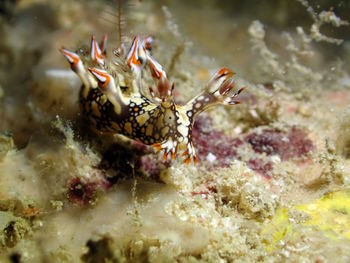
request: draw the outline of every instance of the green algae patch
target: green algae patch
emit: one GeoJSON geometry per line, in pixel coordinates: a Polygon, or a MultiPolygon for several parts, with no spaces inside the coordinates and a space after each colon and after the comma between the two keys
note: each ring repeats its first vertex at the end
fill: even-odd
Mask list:
{"type": "Polygon", "coordinates": [[[344,238],[350,239],[350,190],[342,191],[330,193],[324,196],[318,200],[312,203],[308,204],[300,205],[296,207],[299,211],[304,212],[308,214],[310,219],[305,222],[306,224],[311,226],[315,226],[322,230],[325,235],[329,238],[333,239],[344,238]]]}
{"type": "Polygon", "coordinates": [[[271,222],[263,229],[262,234],[264,237],[262,241],[266,248],[267,252],[271,252],[277,247],[278,243],[286,238],[286,236],[293,235],[293,224],[291,223],[289,219],[288,211],[286,208],[282,208],[278,210],[277,211],[271,222]]]}
{"type": "Polygon", "coordinates": [[[27,234],[31,233],[31,228],[27,221],[19,217],[14,216],[13,213],[0,211],[0,249],[6,247],[12,247],[16,245],[18,241],[19,241],[24,238],[27,234]]]}
{"type": "Polygon", "coordinates": [[[262,231],[263,242],[268,253],[273,252],[282,242],[290,240],[295,240],[304,233],[305,227],[312,227],[320,230],[325,237],[336,241],[345,238],[350,240],[350,190],[328,193],[321,198],[311,203],[298,205],[292,208],[293,209],[282,208],[278,210],[273,218],[262,231]]]}

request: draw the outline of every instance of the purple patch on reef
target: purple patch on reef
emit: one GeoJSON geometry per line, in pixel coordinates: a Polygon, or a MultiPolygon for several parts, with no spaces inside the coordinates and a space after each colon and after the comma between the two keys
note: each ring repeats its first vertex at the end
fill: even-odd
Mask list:
{"type": "Polygon", "coordinates": [[[266,177],[266,178],[270,178],[272,174],[273,166],[272,162],[266,161],[260,158],[255,158],[257,159],[251,159],[247,162],[247,166],[251,169],[260,174],[266,177]]]}
{"type": "Polygon", "coordinates": [[[207,160],[212,163],[213,167],[228,167],[235,158],[239,160],[246,159],[238,153],[238,148],[244,148],[250,145],[256,154],[256,156],[253,155],[247,162],[248,167],[267,178],[271,178],[273,171],[273,163],[268,156],[275,155],[279,155],[282,161],[288,160],[294,158],[304,157],[315,148],[312,140],[308,138],[308,133],[299,128],[294,126],[285,132],[269,129],[262,130],[261,132],[253,132],[247,135],[243,138],[233,138],[227,135],[222,132],[213,130],[211,118],[200,116],[194,125],[192,134],[195,148],[199,161],[207,160]],[[267,158],[262,158],[257,154],[267,154],[267,158]]]}
{"type": "Polygon", "coordinates": [[[211,120],[207,117],[199,117],[195,123],[192,134],[194,144],[199,161],[203,161],[206,160],[208,155],[211,154],[215,156],[215,160],[213,164],[216,166],[225,167],[229,166],[233,159],[238,158],[237,148],[241,146],[244,142],[238,138],[233,138],[226,135],[222,132],[216,131],[212,129],[212,124],[211,120]]]}
{"type": "Polygon", "coordinates": [[[95,194],[96,190],[96,184],[92,182],[82,182],[80,178],[73,178],[70,182],[68,188],[68,197],[70,201],[76,204],[81,205],[86,205],[91,201],[95,194]]]}
{"type": "Polygon", "coordinates": [[[255,132],[250,134],[245,137],[245,141],[248,142],[256,153],[264,153],[267,155],[279,155],[282,160],[288,160],[292,158],[305,156],[314,149],[313,142],[308,138],[307,133],[299,128],[295,127],[291,127],[291,129],[286,133],[279,131],[270,130],[268,129],[264,130],[260,133],[255,132]]]}
{"type": "Polygon", "coordinates": [[[163,170],[171,166],[171,162],[167,161],[168,162],[160,162],[158,158],[155,157],[155,155],[146,155],[141,157],[140,158],[140,167],[147,176],[149,178],[151,178],[157,181],[159,180],[159,177],[162,171],[163,170]]]}

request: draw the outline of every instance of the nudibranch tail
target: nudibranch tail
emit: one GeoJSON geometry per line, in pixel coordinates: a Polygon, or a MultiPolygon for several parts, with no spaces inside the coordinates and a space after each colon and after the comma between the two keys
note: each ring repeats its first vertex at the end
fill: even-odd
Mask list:
{"type": "Polygon", "coordinates": [[[231,81],[233,81],[232,77],[233,77],[235,73],[230,70],[230,69],[223,67],[216,72],[208,83],[206,87],[206,91],[213,94],[219,92],[220,95],[227,95],[230,91],[229,86],[234,83],[231,81]]]}
{"type": "Polygon", "coordinates": [[[206,86],[205,90],[186,104],[187,114],[194,118],[202,112],[213,106],[218,104],[229,105],[233,105],[240,103],[234,99],[246,88],[244,87],[240,88],[236,93],[232,93],[235,87],[235,82],[233,78],[235,73],[230,70],[226,68],[221,68],[216,72],[206,86]]]}

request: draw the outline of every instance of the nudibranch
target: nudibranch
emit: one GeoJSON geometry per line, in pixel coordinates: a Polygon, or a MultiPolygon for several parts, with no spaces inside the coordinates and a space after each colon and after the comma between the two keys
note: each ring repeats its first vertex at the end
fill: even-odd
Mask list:
{"type": "Polygon", "coordinates": [[[174,160],[179,150],[183,151],[184,163],[196,162],[196,155],[192,140],[192,129],[194,121],[200,113],[217,104],[234,105],[239,103],[236,98],[244,88],[240,88],[237,92],[233,92],[235,84],[233,77],[234,73],[227,68],[221,68],[213,76],[206,86],[204,90],[184,105],[175,104],[173,93],[174,89],[174,83],[171,85],[162,66],[151,56],[151,49],[153,40],[150,36],[141,40],[137,35],[133,40],[130,48],[127,53],[124,44],[113,51],[113,59],[107,59],[107,36],[105,35],[99,44],[92,35],[90,56],[85,56],[83,51],[79,49],[76,53],[64,48],[60,50],[69,62],[72,70],[76,73],[82,82],[80,93],[80,101],[82,112],[88,119],[94,129],[102,133],[123,134],[129,138],[152,146],[163,153],[163,160],[170,158],[174,160]],[[149,87],[146,92],[141,88],[145,85],[142,76],[144,68],[148,68],[155,82],[156,88],[149,87]]]}

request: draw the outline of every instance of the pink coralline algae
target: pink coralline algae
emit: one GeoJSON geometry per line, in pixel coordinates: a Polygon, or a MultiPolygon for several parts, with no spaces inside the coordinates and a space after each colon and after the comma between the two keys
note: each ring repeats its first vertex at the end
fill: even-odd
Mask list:
{"type": "Polygon", "coordinates": [[[245,137],[245,141],[248,142],[256,153],[264,153],[267,155],[276,155],[280,156],[281,160],[288,160],[292,158],[298,158],[306,156],[310,152],[314,149],[313,143],[308,137],[306,132],[294,126],[289,129],[288,134],[281,131],[277,131],[269,129],[264,130],[260,133],[255,132],[250,134],[245,137]]]}
{"type": "Polygon", "coordinates": [[[68,199],[73,203],[80,205],[85,205],[89,204],[90,201],[92,201],[96,193],[97,184],[93,182],[84,182],[79,178],[73,178],[70,182],[68,188],[68,199]]]}
{"type": "Polygon", "coordinates": [[[232,138],[226,135],[222,132],[213,130],[212,127],[212,123],[209,118],[199,117],[197,121],[195,122],[193,132],[192,134],[198,157],[199,161],[203,161],[207,159],[209,154],[215,155],[215,159],[214,166],[225,167],[229,166],[233,159],[238,158],[237,148],[241,146],[244,142],[238,138],[232,138]]]}
{"type": "Polygon", "coordinates": [[[145,175],[148,179],[153,179],[151,180],[159,181],[159,177],[162,171],[163,170],[171,166],[171,162],[169,161],[165,161],[161,162],[156,158],[152,155],[143,155],[145,156],[141,156],[139,161],[141,170],[145,175]]]}
{"type": "Polygon", "coordinates": [[[251,159],[247,162],[247,166],[251,169],[264,176],[267,178],[270,178],[272,174],[273,168],[272,162],[266,161],[260,158],[254,158],[256,159],[251,159]]]}
{"type": "Polygon", "coordinates": [[[308,138],[308,134],[300,128],[293,126],[286,132],[269,129],[265,129],[260,132],[253,132],[240,138],[233,138],[219,131],[214,131],[211,119],[207,117],[201,117],[194,123],[193,135],[193,139],[196,146],[199,161],[209,161],[213,167],[228,167],[234,159],[246,161],[248,167],[267,178],[271,178],[273,171],[273,163],[270,159],[272,155],[278,155],[282,161],[288,160],[294,158],[306,157],[315,147],[311,139],[308,138]],[[251,147],[256,154],[247,158],[239,152],[244,152],[247,147],[251,147]],[[265,159],[258,155],[266,154],[265,159]]]}

